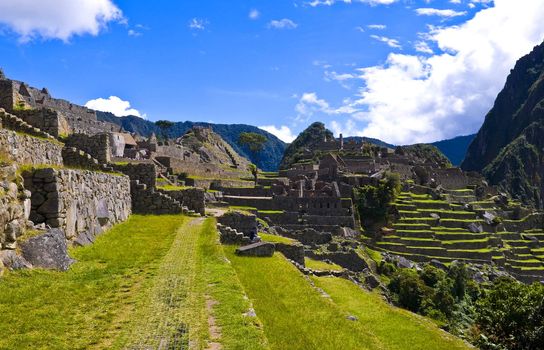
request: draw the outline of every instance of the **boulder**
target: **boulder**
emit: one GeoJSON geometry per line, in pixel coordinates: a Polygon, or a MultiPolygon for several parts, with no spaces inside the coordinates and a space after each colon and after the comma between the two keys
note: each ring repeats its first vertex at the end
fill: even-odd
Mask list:
{"type": "Polygon", "coordinates": [[[470,223],[467,228],[468,228],[469,231],[473,233],[481,233],[483,232],[483,228],[481,224],[474,223],[470,223]]]}
{"type": "Polygon", "coordinates": [[[275,244],[268,242],[259,242],[251,244],[236,249],[236,254],[242,256],[270,257],[274,255],[275,249],[275,244]]]}
{"type": "Polygon", "coordinates": [[[63,271],[67,270],[75,261],[68,256],[67,245],[64,232],[59,229],[53,229],[43,234],[30,238],[28,241],[21,243],[21,247],[24,258],[36,267],[40,267],[50,269],[54,269],[63,271]]]}

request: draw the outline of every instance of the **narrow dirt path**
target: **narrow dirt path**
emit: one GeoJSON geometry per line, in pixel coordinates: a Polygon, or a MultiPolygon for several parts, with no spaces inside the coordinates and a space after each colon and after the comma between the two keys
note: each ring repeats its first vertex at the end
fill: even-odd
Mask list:
{"type": "Polygon", "coordinates": [[[191,293],[191,289],[196,285],[196,256],[198,237],[204,218],[196,218],[186,223],[180,227],[170,249],[162,261],[158,270],[148,303],[140,313],[135,321],[136,325],[130,335],[128,349],[188,349],[192,346],[189,342],[192,332],[201,332],[201,330],[188,329],[187,321],[196,317],[203,317],[195,313],[195,308],[189,307],[200,301],[195,300],[195,293],[191,293]]]}

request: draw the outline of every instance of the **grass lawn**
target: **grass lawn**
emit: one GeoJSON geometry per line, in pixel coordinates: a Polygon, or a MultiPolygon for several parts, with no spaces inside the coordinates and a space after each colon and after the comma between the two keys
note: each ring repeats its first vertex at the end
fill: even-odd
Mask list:
{"type": "Polygon", "coordinates": [[[263,241],[275,243],[282,243],[292,245],[296,243],[297,243],[297,241],[289,238],[277,235],[268,234],[264,233],[259,233],[259,235],[263,241]]]}
{"type": "Polygon", "coordinates": [[[470,348],[460,340],[441,330],[431,321],[402,309],[393,307],[388,304],[378,295],[363,290],[348,280],[330,277],[311,277],[315,284],[331,296],[333,302],[347,314],[354,315],[358,318],[357,322],[364,328],[371,330],[375,337],[379,339],[382,348],[386,349],[413,350],[466,349],[470,348]]]}
{"type": "Polygon", "coordinates": [[[342,267],[336,264],[330,264],[324,261],[316,260],[306,257],[305,260],[305,266],[314,270],[329,271],[342,271],[343,269],[342,267]]]}
{"type": "Polygon", "coordinates": [[[221,247],[218,243],[213,220],[191,219],[181,216],[132,216],[128,221],[117,226],[99,237],[93,246],[71,249],[71,254],[78,262],[67,272],[37,270],[12,272],[0,280],[0,349],[116,349],[143,346],[157,348],[157,343],[180,346],[190,342],[198,349],[207,347],[207,340],[221,343],[224,349],[261,349],[267,346],[257,318],[248,318],[242,315],[250,307],[232,267],[225,260],[221,247]],[[210,336],[208,321],[211,317],[221,330],[214,337],[210,336]]]}
{"type": "Polygon", "coordinates": [[[226,252],[255,308],[257,314],[264,325],[264,332],[272,349],[306,350],[317,349],[324,350],[335,349],[466,349],[463,343],[442,331],[429,321],[405,311],[391,307],[381,300],[378,296],[362,291],[349,281],[333,278],[329,280],[315,279],[318,286],[326,290],[333,299],[328,298],[319,293],[301,273],[284,258],[279,253],[270,258],[239,257],[234,254],[235,247],[225,247],[226,252]],[[354,322],[346,318],[350,315],[355,315],[360,319],[354,322]]]}

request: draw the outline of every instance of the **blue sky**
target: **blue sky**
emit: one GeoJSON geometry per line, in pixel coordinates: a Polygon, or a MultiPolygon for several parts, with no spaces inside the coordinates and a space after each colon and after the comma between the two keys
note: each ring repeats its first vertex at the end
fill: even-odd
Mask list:
{"type": "Polygon", "coordinates": [[[137,113],[153,121],[161,119],[240,123],[262,126],[288,141],[313,121],[322,120],[336,133],[377,137],[393,143],[432,141],[477,131],[514,62],[544,38],[539,19],[544,18],[544,0],[527,0],[516,6],[511,0],[293,0],[257,1],[223,0],[143,1],[114,0],[3,0],[0,6],[0,65],[8,76],[38,87],[47,86],[53,95],[81,104],[94,100],[89,106],[113,111],[118,114],[137,113]]]}

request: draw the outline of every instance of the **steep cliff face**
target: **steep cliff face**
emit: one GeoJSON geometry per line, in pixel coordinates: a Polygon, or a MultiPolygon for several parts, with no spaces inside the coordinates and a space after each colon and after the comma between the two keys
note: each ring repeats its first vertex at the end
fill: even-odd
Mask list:
{"type": "Polygon", "coordinates": [[[522,201],[533,205],[538,208],[544,208],[544,121],[541,120],[530,125],[513,141],[504,148],[499,154],[483,171],[484,174],[492,184],[498,185],[500,189],[509,192],[515,197],[522,201]]]}
{"type": "Polygon", "coordinates": [[[503,190],[508,192],[514,197],[538,207],[543,207],[543,195],[544,183],[542,179],[544,167],[544,43],[534,48],[530,54],[520,59],[510,74],[504,88],[497,97],[494,107],[487,116],[483,125],[475,139],[470,145],[465,159],[462,164],[463,170],[471,170],[482,171],[492,185],[497,185],[503,190]]]}
{"type": "Polygon", "coordinates": [[[462,164],[462,169],[481,171],[497,157],[503,148],[516,139],[531,123],[544,119],[544,43],[534,48],[532,52],[519,60],[507,79],[505,87],[499,94],[492,109],[488,114],[482,127],[474,140],[469,147],[466,157],[462,164]]]}

